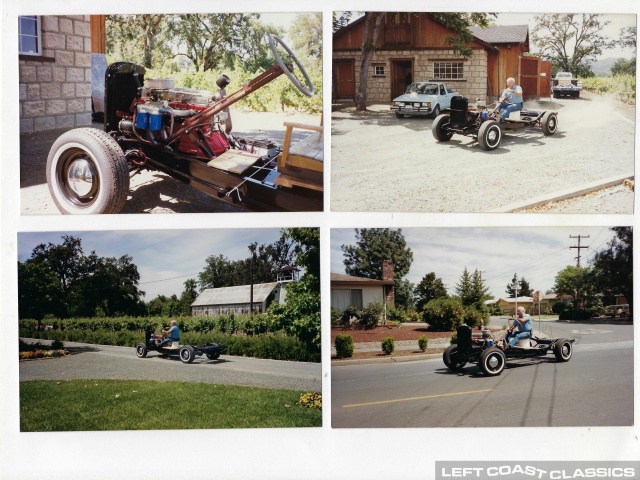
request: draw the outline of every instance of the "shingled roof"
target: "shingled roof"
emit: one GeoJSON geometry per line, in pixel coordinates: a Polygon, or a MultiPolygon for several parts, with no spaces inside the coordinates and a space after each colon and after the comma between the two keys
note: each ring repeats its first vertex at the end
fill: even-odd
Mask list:
{"type": "Polygon", "coordinates": [[[483,41],[491,44],[508,43],[523,43],[527,41],[528,35],[528,25],[497,25],[487,28],[483,28],[475,26],[469,28],[472,34],[477,38],[483,41]]]}

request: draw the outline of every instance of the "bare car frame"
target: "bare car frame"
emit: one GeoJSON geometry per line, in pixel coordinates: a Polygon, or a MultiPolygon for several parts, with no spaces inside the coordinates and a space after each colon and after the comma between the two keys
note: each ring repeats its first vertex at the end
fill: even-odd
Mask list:
{"type": "MultiPolygon", "coordinates": [[[[301,63],[279,37],[271,35],[268,41],[276,61],[272,67],[227,96],[225,88],[230,80],[223,74],[216,82],[220,90],[214,94],[207,91],[177,88],[167,79],[145,79],[145,68],[132,63],[120,62],[108,66],[105,77],[105,97],[104,130],[93,128],[81,128],[68,131],[55,140],[48,157],[46,175],[50,193],[58,209],[66,214],[118,213],[126,203],[131,177],[143,169],[158,170],[186,183],[210,196],[227,202],[245,205],[252,210],[281,211],[322,211],[323,196],[321,189],[304,188],[304,183],[282,186],[277,182],[280,175],[277,159],[282,149],[274,143],[234,137],[231,133],[230,106],[283,74],[306,96],[314,95],[313,84],[301,63]],[[303,81],[294,73],[296,68],[302,74],[303,81]],[[281,56],[279,49],[287,53],[281,56]]],[[[322,173],[312,172],[322,183],[322,173]]]]}

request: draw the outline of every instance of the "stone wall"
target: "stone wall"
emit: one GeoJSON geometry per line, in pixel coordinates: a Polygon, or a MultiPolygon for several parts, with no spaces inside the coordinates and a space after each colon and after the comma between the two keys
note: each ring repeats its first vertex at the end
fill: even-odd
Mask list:
{"type": "MultiPolygon", "coordinates": [[[[434,62],[461,58],[451,50],[419,50],[414,51],[402,50],[376,51],[372,60],[369,75],[367,101],[373,103],[386,103],[390,102],[391,82],[391,60],[413,60],[414,71],[413,76],[414,81],[427,81],[432,80],[434,62]],[[375,64],[384,65],[385,72],[383,76],[373,76],[375,64]]],[[[486,99],[487,94],[488,60],[486,50],[474,50],[474,54],[471,58],[464,61],[464,80],[444,80],[447,87],[456,90],[474,102],[476,98],[486,99]]],[[[337,60],[342,59],[355,59],[355,79],[356,89],[360,81],[360,52],[353,51],[349,52],[334,52],[333,58],[337,60]]]]}
{"type": "Polygon", "coordinates": [[[62,128],[70,128],[91,125],[91,55],[90,16],[43,16],[41,26],[43,53],[41,57],[20,56],[19,70],[20,133],[27,133],[62,128]]]}

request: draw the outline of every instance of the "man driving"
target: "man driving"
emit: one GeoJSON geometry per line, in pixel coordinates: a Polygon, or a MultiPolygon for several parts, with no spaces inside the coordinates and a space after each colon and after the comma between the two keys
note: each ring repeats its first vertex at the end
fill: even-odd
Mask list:
{"type": "Polygon", "coordinates": [[[511,327],[509,328],[504,340],[508,344],[509,348],[513,348],[518,343],[520,339],[530,338],[532,334],[532,321],[530,315],[526,314],[524,307],[521,306],[517,308],[517,317],[511,327]],[[515,329],[518,332],[514,333],[515,329]]]}
{"type": "Polygon", "coordinates": [[[516,111],[521,111],[523,107],[523,92],[520,86],[515,85],[515,79],[511,77],[506,80],[507,88],[502,93],[500,98],[505,100],[505,102],[500,104],[498,110],[502,112],[500,116],[500,123],[504,122],[511,112],[516,111]]]}
{"type": "Polygon", "coordinates": [[[170,328],[164,328],[164,334],[166,334],[166,338],[157,346],[161,347],[174,341],[179,341],[180,337],[180,333],[179,328],[176,321],[172,320],[170,323],[170,328]]]}

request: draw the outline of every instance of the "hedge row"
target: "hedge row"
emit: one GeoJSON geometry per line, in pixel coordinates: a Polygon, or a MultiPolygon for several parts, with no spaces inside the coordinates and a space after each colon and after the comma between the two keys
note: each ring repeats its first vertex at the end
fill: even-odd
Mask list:
{"type": "MultiPolygon", "coordinates": [[[[291,361],[320,362],[320,353],[311,351],[301,341],[296,338],[280,334],[257,335],[253,336],[235,335],[224,333],[206,333],[186,332],[181,337],[181,343],[199,346],[208,343],[217,343],[226,346],[224,354],[228,355],[291,361]]],[[[72,330],[72,329],[39,331],[20,329],[18,334],[23,337],[71,342],[132,347],[144,341],[144,334],[126,331],[111,332],[107,331],[72,330]]]]}

